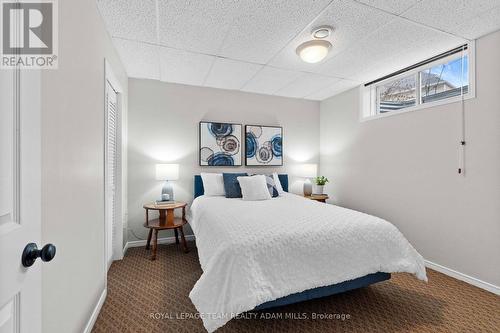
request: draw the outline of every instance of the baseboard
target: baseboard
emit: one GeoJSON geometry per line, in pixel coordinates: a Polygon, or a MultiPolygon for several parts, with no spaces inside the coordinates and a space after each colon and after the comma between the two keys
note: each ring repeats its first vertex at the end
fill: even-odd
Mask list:
{"type": "Polygon", "coordinates": [[[127,249],[128,251],[129,246],[129,242],[127,242],[127,244],[126,242],[122,252],[123,254],[123,256],[125,256],[127,249]]]}
{"type": "MultiPolygon", "coordinates": [[[[128,248],[146,246],[147,240],[139,240],[135,241],[128,241],[125,246],[123,250],[124,256],[128,248]]],[[[157,243],[160,244],[174,244],[175,242],[175,237],[171,236],[173,237],[158,238],[157,243]]],[[[193,235],[186,235],[185,237],[187,241],[190,241],[195,240],[195,236],[193,235]]]]}
{"type": "Polygon", "coordinates": [[[97,319],[103,305],[105,301],[107,293],[107,289],[104,289],[92,313],[83,332],[84,333],[91,333],[93,327],[97,319]]]}
{"type": "Polygon", "coordinates": [[[492,284],[470,276],[454,270],[427,260],[425,260],[425,265],[429,268],[454,278],[465,282],[498,295],[500,295],[500,287],[492,284]]]}

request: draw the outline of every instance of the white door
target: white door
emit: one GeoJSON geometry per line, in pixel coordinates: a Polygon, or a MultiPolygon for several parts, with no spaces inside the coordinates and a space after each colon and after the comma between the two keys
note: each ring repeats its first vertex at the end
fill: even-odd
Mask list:
{"type": "Polygon", "coordinates": [[[108,270],[113,260],[113,254],[114,244],[117,240],[117,185],[118,179],[117,175],[118,157],[118,134],[117,136],[118,120],[117,93],[108,81],[106,81],[106,112],[107,116],[106,143],[106,155],[105,162],[106,186],[105,190],[106,196],[105,208],[106,214],[106,260],[108,270]]]}
{"type": "Polygon", "coordinates": [[[16,332],[31,333],[41,332],[41,262],[40,258],[29,268],[23,267],[21,259],[23,250],[28,243],[35,243],[41,245],[41,155],[40,119],[40,71],[24,71],[0,69],[0,333],[16,332]]]}

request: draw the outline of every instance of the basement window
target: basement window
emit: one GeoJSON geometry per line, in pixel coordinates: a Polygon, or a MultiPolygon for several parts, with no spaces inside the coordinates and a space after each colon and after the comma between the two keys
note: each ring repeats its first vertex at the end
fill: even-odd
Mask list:
{"type": "Polygon", "coordinates": [[[405,76],[376,86],[377,98],[377,105],[378,113],[384,113],[403,109],[415,106],[416,104],[416,91],[417,75],[412,75],[408,76],[405,76]]]}
{"type": "Polygon", "coordinates": [[[473,55],[474,44],[470,43],[456,48],[368,83],[364,85],[362,94],[363,98],[361,120],[373,119],[404,112],[417,110],[439,105],[455,102],[474,97],[474,68],[473,55]]]}

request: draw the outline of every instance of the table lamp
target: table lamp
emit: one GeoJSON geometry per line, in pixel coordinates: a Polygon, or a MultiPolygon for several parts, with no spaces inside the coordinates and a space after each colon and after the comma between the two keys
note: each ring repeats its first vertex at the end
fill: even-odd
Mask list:
{"type": "Polygon", "coordinates": [[[305,178],[306,178],[304,182],[303,189],[304,196],[308,196],[312,195],[312,184],[310,180],[312,178],[316,177],[317,175],[317,164],[302,164],[299,169],[298,177],[299,176],[305,178]]]}
{"type": "Polygon", "coordinates": [[[168,180],[177,180],[179,177],[179,164],[156,164],[156,179],[159,180],[165,181],[162,188],[161,197],[161,201],[173,201],[174,199],[172,184],[168,180]]]}

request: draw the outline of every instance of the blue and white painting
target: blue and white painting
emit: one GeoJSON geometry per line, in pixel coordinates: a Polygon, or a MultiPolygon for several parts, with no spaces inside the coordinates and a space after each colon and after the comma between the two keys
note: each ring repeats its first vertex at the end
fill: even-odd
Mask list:
{"type": "Polygon", "coordinates": [[[281,127],[276,127],[253,125],[245,125],[246,149],[246,166],[279,166],[283,165],[283,150],[282,145],[283,131],[281,127]]]}
{"type": "Polygon", "coordinates": [[[242,166],[241,147],[241,142],[242,124],[236,124],[212,122],[200,122],[200,166],[242,166]]]}

